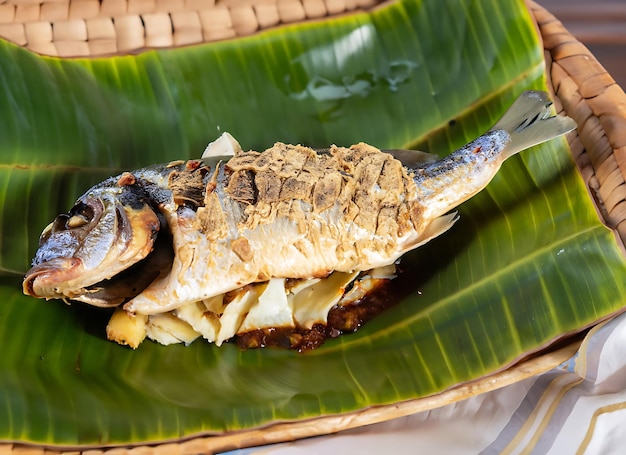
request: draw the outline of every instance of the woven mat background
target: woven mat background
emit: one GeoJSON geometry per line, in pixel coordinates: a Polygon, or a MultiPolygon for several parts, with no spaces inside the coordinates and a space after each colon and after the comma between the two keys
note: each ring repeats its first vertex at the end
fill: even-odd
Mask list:
{"type": "Polygon", "coordinates": [[[243,36],[280,25],[309,20],[317,20],[363,9],[371,9],[383,0],[125,0],[0,0],[0,36],[40,54],[64,57],[90,57],[138,52],[143,49],[176,47],[243,36]]]}

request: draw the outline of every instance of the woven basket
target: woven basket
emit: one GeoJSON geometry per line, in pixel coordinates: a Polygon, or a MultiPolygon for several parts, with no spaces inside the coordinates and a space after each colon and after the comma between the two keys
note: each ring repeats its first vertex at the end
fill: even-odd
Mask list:
{"type": "Polygon", "coordinates": [[[597,206],[601,217],[609,227],[615,229],[623,244],[626,239],[626,96],[623,90],[592,55],[587,48],[574,38],[555,17],[534,2],[528,2],[539,28],[544,45],[549,87],[553,91],[555,101],[560,104],[565,113],[576,120],[578,127],[577,133],[569,137],[570,146],[577,165],[597,206]]]}
{"type": "MultiPolygon", "coordinates": [[[[376,7],[382,0],[216,0],[106,0],[0,0],[0,36],[38,53],[62,57],[97,56],[138,52],[144,49],[182,46],[246,35],[283,24],[307,20],[322,20],[327,17],[376,7]]],[[[586,48],[569,33],[558,20],[542,7],[529,0],[528,6],[537,23],[538,31],[543,40],[549,88],[558,110],[575,119],[579,127],[568,136],[573,156],[601,218],[616,234],[623,246],[626,240],[626,94],[586,48]]],[[[323,417],[297,423],[275,424],[265,428],[216,436],[204,436],[157,445],[61,452],[45,448],[14,444],[0,444],[0,453],[41,454],[64,453],[97,455],[101,453],[156,454],[180,454],[205,453],[266,444],[331,433],[391,419],[434,408],[505,386],[553,368],[571,357],[580,346],[578,341],[519,364],[507,370],[431,397],[358,411],[347,415],[323,417]]]]}
{"type": "Polygon", "coordinates": [[[0,36],[44,55],[64,57],[91,57],[115,54],[127,54],[150,48],[170,48],[238,37],[281,25],[308,20],[317,20],[362,9],[372,8],[382,0],[136,0],[0,0],[0,36]]]}

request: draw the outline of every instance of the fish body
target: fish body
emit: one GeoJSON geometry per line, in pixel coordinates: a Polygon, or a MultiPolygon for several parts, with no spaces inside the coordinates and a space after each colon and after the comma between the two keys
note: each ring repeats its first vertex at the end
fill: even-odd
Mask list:
{"type": "MultiPolygon", "coordinates": [[[[284,280],[297,280],[311,285],[332,275],[354,279],[359,272],[380,269],[395,263],[402,255],[448,230],[458,218],[451,210],[484,188],[492,180],[504,160],[521,150],[572,130],[576,124],[569,118],[550,115],[548,98],[543,92],[525,92],[490,131],[440,161],[419,152],[384,152],[362,142],[347,148],[334,146],[324,150],[280,143],[263,152],[243,151],[231,140],[232,156],[211,156],[149,167],[107,179],[84,193],[69,213],[60,215],[43,231],[33,265],[24,280],[24,292],[35,297],[77,300],[98,306],[122,306],[128,315],[184,314],[189,305],[219,305],[212,313],[221,318],[240,302],[224,304],[223,296],[236,290],[243,301],[253,283],[268,283],[262,292],[273,293],[272,302],[283,301],[276,297],[276,280],[282,280],[283,292],[289,293],[284,280]]],[[[236,325],[245,326],[244,313],[277,313],[258,317],[261,324],[311,324],[293,315],[307,313],[293,308],[296,297],[282,303],[261,305],[261,294],[240,309],[236,325]]]]}

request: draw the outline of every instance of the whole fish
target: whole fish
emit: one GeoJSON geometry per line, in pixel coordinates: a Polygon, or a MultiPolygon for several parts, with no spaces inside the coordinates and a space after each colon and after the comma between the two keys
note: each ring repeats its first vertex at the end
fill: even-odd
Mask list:
{"type": "Polygon", "coordinates": [[[146,335],[163,342],[191,340],[200,335],[219,344],[237,334],[252,330],[282,327],[310,327],[316,323],[325,323],[328,312],[358,281],[361,295],[369,290],[367,279],[393,276],[393,265],[402,255],[450,229],[458,217],[451,210],[483,189],[496,174],[504,160],[524,149],[566,133],[577,127],[571,118],[551,114],[547,93],[532,91],[523,93],[491,130],[445,158],[435,161],[430,155],[407,151],[384,152],[363,143],[346,148],[333,146],[325,150],[278,143],[264,152],[244,151],[227,135],[208,148],[209,154],[231,155],[157,165],[112,177],[88,190],[68,213],[59,215],[42,233],[39,248],[22,285],[25,293],[35,297],[81,301],[94,306],[119,307],[110,323],[109,338],[135,347],[146,335]]]}

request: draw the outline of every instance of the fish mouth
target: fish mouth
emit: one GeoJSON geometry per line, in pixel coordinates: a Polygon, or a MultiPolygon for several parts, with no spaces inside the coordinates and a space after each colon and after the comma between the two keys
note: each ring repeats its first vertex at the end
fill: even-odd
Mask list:
{"type": "Polygon", "coordinates": [[[82,259],[73,257],[71,258],[55,258],[33,267],[29,270],[24,279],[23,284],[23,292],[34,297],[59,298],[65,297],[60,291],[59,283],[74,279],[82,273],[83,266],[82,259]]]}

